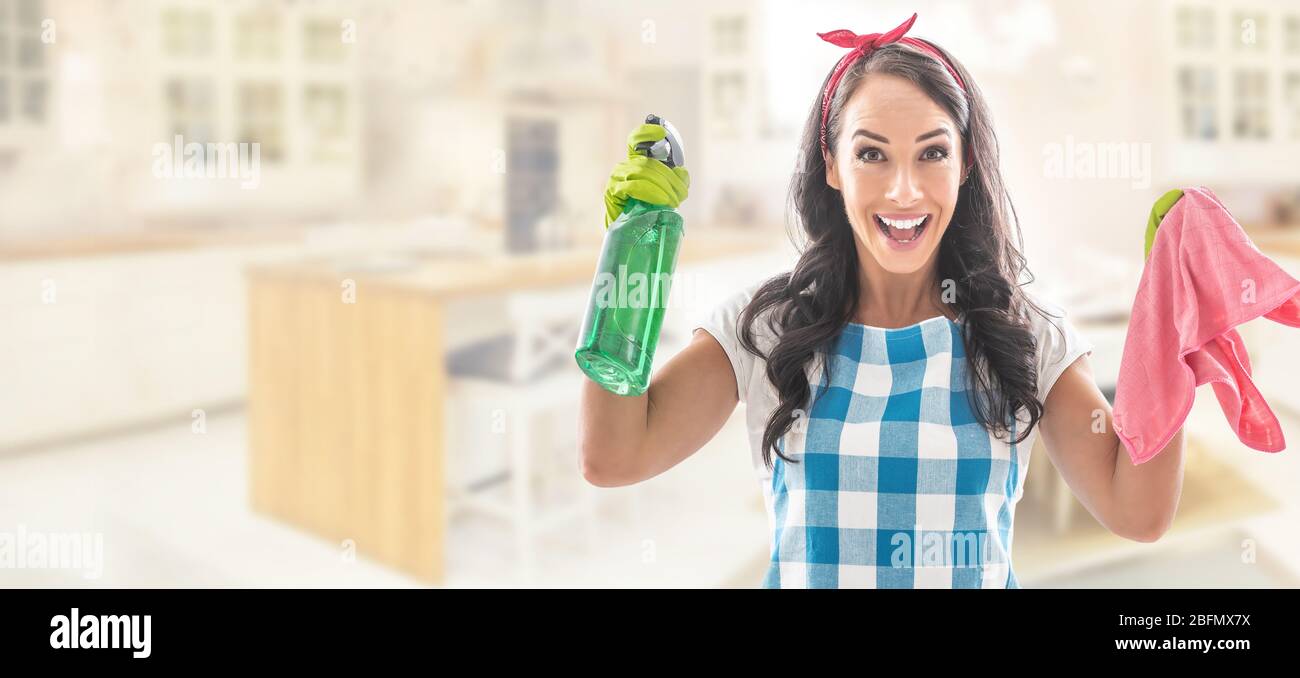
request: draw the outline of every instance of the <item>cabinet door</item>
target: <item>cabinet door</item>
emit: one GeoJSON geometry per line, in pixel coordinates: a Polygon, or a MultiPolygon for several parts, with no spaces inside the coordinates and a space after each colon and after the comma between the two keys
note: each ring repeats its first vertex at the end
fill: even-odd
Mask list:
{"type": "Polygon", "coordinates": [[[242,266],[247,254],[214,252],[172,252],[55,260],[15,265],[0,272],[0,307],[9,329],[0,336],[0,433],[0,448],[32,444],[69,435],[170,418],[188,426],[190,411],[243,399],[246,381],[242,266]]]}

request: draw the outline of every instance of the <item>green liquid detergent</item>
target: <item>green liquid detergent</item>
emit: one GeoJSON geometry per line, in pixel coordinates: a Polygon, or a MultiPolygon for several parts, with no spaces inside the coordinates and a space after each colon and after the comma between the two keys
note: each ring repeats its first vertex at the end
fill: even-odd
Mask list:
{"type": "MultiPolygon", "coordinates": [[[[683,232],[683,219],[674,209],[629,198],[621,214],[607,230],[575,356],[577,363],[590,378],[605,389],[619,395],[641,395],[647,389],[683,232]]],[[[645,122],[664,125],[669,135],[659,142],[640,144],[638,149],[674,168],[682,164],[681,138],[667,121],[651,114],[645,122]]]]}

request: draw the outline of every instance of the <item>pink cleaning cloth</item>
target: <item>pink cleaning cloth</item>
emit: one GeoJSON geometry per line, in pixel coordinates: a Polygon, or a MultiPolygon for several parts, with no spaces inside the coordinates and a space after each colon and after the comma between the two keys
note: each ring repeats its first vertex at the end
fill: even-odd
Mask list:
{"type": "Polygon", "coordinates": [[[1185,421],[1193,403],[1196,386],[1210,382],[1226,418],[1241,442],[1254,449],[1274,453],[1286,447],[1280,424],[1251,379],[1251,367],[1244,343],[1234,327],[1261,316],[1292,327],[1300,327],[1300,283],[1260,252],[1216,196],[1207,187],[1188,188],[1161,221],[1136,294],[1122,356],[1113,409],[1113,426],[1135,465],[1144,463],[1162,451],[1185,421]]]}

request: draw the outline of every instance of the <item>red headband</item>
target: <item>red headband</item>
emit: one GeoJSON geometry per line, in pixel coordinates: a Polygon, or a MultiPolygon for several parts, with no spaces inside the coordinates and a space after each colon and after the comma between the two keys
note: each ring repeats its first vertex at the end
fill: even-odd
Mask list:
{"type": "MultiPolygon", "coordinates": [[[[902,36],[911,28],[918,16],[915,12],[911,18],[885,34],[876,33],[859,35],[844,29],[818,34],[823,40],[839,46],[853,49],[842,57],[835,67],[822,98],[822,114],[820,132],[821,147],[824,152],[828,150],[827,139],[827,126],[830,102],[843,75],[852,64],[883,46],[895,42],[909,45],[934,57],[947,69],[962,90],[967,90],[964,82],[953,67],[937,48],[922,39],[902,36]]],[[[971,165],[971,156],[967,154],[967,165],[971,165]]]]}

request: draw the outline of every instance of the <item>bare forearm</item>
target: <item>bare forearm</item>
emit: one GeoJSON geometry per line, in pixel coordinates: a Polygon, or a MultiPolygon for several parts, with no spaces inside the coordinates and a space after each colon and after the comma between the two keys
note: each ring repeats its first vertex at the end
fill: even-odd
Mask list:
{"type": "Polygon", "coordinates": [[[592,483],[604,486],[628,485],[656,476],[679,463],[701,448],[720,430],[738,404],[737,386],[732,367],[721,345],[707,331],[697,330],[690,344],[657,370],[646,392],[640,396],[616,396],[588,380],[583,384],[580,428],[584,476],[592,483]]]}
{"type": "Polygon", "coordinates": [[[636,458],[647,429],[648,393],[637,396],[620,396],[607,391],[589,379],[584,381],[581,399],[580,436],[584,474],[591,479],[600,478],[611,480],[626,472],[636,458]]]}
{"type": "Polygon", "coordinates": [[[1112,485],[1113,508],[1133,533],[1154,540],[1163,534],[1170,526],[1176,513],[1181,493],[1184,467],[1184,432],[1181,428],[1158,455],[1141,465],[1134,465],[1122,443],[1117,445],[1112,485]]]}
{"type": "Polygon", "coordinates": [[[1092,377],[1087,355],[1081,357],[1061,375],[1047,399],[1044,420],[1044,440],[1057,467],[1078,498],[1105,527],[1123,537],[1141,541],[1155,541],[1168,529],[1176,512],[1182,486],[1184,434],[1181,428],[1156,458],[1135,466],[1114,429],[1111,408],[1092,377]],[[1103,416],[1107,425],[1099,427],[1103,416]]]}

